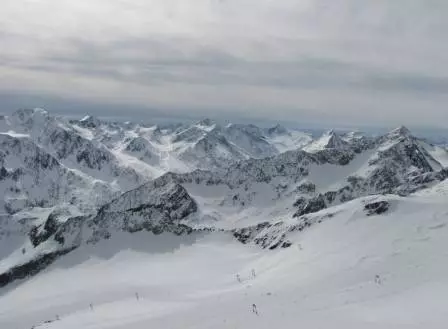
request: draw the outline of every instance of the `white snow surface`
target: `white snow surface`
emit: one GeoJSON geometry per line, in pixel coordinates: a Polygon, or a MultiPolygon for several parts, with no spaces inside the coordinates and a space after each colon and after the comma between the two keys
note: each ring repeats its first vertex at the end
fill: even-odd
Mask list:
{"type": "Polygon", "coordinates": [[[288,131],[287,134],[271,136],[267,138],[268,142],[273,145],[278,151],[282,153],[288,151],[299,149],[307,145],[312,142],[312,137],[305,133],[298,131],[288,131]]]}
{"type": "Polygon", "coordinates": [[[422,141],[418,142],[436,161],[440,163],[443,167],[448,168],[448,154],[447,150],[442,147],[434,145],[432,145],[422,141]]]}
{"type": "Polygon", "coordinates": [[[256,247],[240,244],[227,235],[219,233],[178,237],[166,234],[154,236],[143,233],[130,234],[120,233],[94,246],[83,247],[60,259],[43,272],[25,282],[18,282],[0,291],[0,328],[30,328],[33,324],[42,329],[171,328],[314,328],[446,328],[448,317],[445,306],[448,300],[448,270],[447,259],[448,207],[445,195],[434,189],[431,196],[418,195],[407,198],[391,196],[371,197],[360,199],[322,211],[322,215],[333,213],[334,217],[304,231],[291,233],[292,248],[264,252],[256,247]],[[387,200],[393,206],[386,215],[367,217],[362,210],[363,203],[374,199],[387,200]],[[252,313],[252,304],[256,304],[259,315],[252,313]],[[380,283],[375,283],[376,274],[380,279],[380,283]],[[257,275],[252,277],[252,268],[257,275]],[[241,283],[236,279],[238,273],[241,283]]]}

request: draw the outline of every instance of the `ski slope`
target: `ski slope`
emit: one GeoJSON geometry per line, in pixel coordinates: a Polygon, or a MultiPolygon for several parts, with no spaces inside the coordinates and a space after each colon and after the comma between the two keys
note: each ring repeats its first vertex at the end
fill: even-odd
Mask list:
{"type": "Polygon", "coordinates": [[[0,328],[18,329],[35,327],[41,329],[142,329],[153,328],[164,329],[255,328],[259,329],[284,328],[446,328],[448,321],[446,306],[448,299],[448,205],[446,201],[446,182],[429,190],[404,199],[396,196],[367,197],[324,210],[319,214],[332,217],[301,232],[288,232],[288,239],[294,243],[290,248],[272,251],[262,250],[255,246],[243,245],[224,233],[206,233],[179,237],[167,234],[155,236],[146,233],[116,234],[94,246],[85,246],[60,259],[40,274],[25,281],[13,283],[0,291],[0,328]],[[389,213],[367,217],[363,210],[363,203],[376,198],[388,201],[391,205],[389,213]],[[252,304],[256,304],[259,314],[252,313],[252,304]],[[377,274],[381,283],[374,282],[377,274]],[[257,276],[252,277],[252,268],[257,276]],[[235,278],[240,275],[241,283],[235,278]]]}

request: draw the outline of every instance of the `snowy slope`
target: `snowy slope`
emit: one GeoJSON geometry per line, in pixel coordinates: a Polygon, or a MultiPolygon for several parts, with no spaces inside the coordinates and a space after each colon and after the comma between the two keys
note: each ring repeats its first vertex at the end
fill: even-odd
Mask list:
{"type": "Polygon", "coordinates": [[[25,328],[41,324],[37,328],[53,329],[88,328],[103,329],[138,328],[271,328],[276,327],[305,328],[444,328],[448,319],[444,306],[447,300],[448,286],[448,268],[446,264],[446,230],[448,223],[446,199],[440,196],[428,198],[418,196],[405,199],[387,196],[380,198],[392,204],[390,211],[381,215],[367,216],[363,209],[366,199],[357,200],[319,214],[323,216],[331,213],[332,217],[304,230],[290,233],[292,247],[269,252],[240,244],[225,234],[217,233],[182,236],[161,235],[148,238],[148,234],[119,234],[97,245],[81,248],[59,260],[33,279],[4,290],[0,298],[0,323],[7,328],[25,328]],[[256,304],[258,315],[252,313],[252,304],[256,304]],[[375,282],[375,275],[379,275],[379,283],[375,282]],[[241,283],[235,278],[239,274],[241,283]],[[257,276],[252,276],[252,268],[257,276]]]}

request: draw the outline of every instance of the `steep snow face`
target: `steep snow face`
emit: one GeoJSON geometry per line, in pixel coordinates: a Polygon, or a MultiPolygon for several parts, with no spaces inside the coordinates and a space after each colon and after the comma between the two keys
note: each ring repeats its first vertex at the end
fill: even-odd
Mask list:
{"type": "MultiPolygon", "coordinates": [[[[0,297],[0,322],[4,328],[28,328],[32,327],[54,329],[96,328],[100,329],[149,328],[255,328],[266,329],[275,327],[296,328],[352,328],[369,329],[392,328],[443,328],[448,319],[445,307],[448,289],[448,268],[446,264],[446,228],[448,224],[446,197],[431,197],[397,198],[390,195],[357,200],[317,214],[320,218],[302,230],[293,229],[297,223],[283,223],[283,232],[291,247],[268,251],[241,244],[221,233],[181,236],[163,234],[159,236],[146,233],[117,234],[95,245],[86,245],[61,258],[35,278],[3,291],[0,297]],[[380,215],[367,216],[364,207],[375,200],[388,202],[391,206],[388,211],[380,215]]],[[[261,234],[258,242],[268,241],[261,234]]]]}
{"type": "Polygon", "coordinates": [[[275,146],[268,142],[266,136],[261,128],[251,125],[231,124],[226,127],[224,133],[227,139],[233,144],[238,146],[242,151],[248,155],[253,158],[261,158],[271,156],[279,153],[275,146]]]}
{"type": "Polygon", "coordinates": [[[81,208],[97,206],[105,201],[109,200],[114,193],[106,184],[100,181],[93,181],[81,173],[71,170],[64,166],[55,158],[37,146],[26,137],[19,138],[4,134],[0,134],[0,186],[2,197],[0,201],[0,208],[9,213],[16,212],[26,207],[41,206],[51,206],[61,203],[75,203],[81,208]]]}
{"type": "Polygon", "coordinates": [[[213,130],[207,134],[194,144],[183,151],[178,155],[180,159],[195,168],[208,169],[214,169],[225,168],[234,162],[248,158],[248,156],[241,152],[236,146],[232,144],[217,130],[213,130]]]}
{"type": "Polygon", "coordinates": [[[274,146],[268,143],[262,133],[262,129],[252,125],[238,125],[230,124],[225,127],[219,125],[210,120],[206,119],[175,134],[172,141],[174,143],[172,147],[175,151],[177,158],[187,163],[190,167],[204,169],[220,169],[228,167],[231,163],[251,157],[257,158],[270,156],[278,153],[274,146]]]}
{"type": "MultiPolygon", "coordinates": [[[[423,141],[419,140],[421,141],[418,141],[420,147],[424,149],[434,160],[436,160],[438,164],[445,168],[448,168],[448,153],[447,149],[442,147],[430,144],[427,142],[423,141]]],[[[439,167],[436,163],[436,171],[439,167]]]]}
{"type": "Polygon", "coordinates": [[[312,142],[312,137],[308,134],[299,131],[293,130],[289,130],[279,125],[275,126],[275,127],[267,129],[267,141],[276,148],[279,153],[300,149],[312,142]]]}
{"type": "Polygon", "coordinates": [[[324,133],[320,138],[302,148],[308,152],[313,153],[327,149],[347,150],[349,148],[349,144],[345,141],[344,141],[335,131],[331,130],[324,133]]]}
{"type": "Polygon", "coordinates": [[[158,149],[152,145],[150,141],[143,137],[136,137],[131,140],[126,146],[125,151],[130,154],[142,161],[151,165],[156,165],[160,163],[160,153],[158,149]]]}
{"type": "MultiPolygon", "coordinates": [[[[423,142],[412,136],[409,130],[403,126],[378,139],[380,144],[375,157],[371,159],[370,164],[375,165],[382,162],[385,158],[390,161],[399,162],[401,169],[407,169],[408,172],[414,172],[418,171],[423,172],[430,172],[442,170],[443,165],[434,158],[430,153],[437,154],[432,146],[423,142]]],[[[439,154],[439,157],[443,159],[443,155],[439,154]]],[[[384,162],[382,166],[386,166],[384,162]]]]}
{"type": "MultiPolygon", "coordinates": [[[[106,147],[101,143],[86,138],[75,129],[68,123],[51,116],[46,111],[39,109],[32,110],[20,110],[14,113],[9,119],[9,128],[16,133],[25,134],[29,136],[30,140],[55,158],[62,164],[68,168],[90,176],[95,180],[100,180],[111,185],[115,190],[125,190],[133,188],[141,184],[145,181],[145,176],[126,164],[106,147]]],[[[93,118],[88,118],[82,122],[91,122],[93,118]]],[[[86,128],[93,128],[90,124],[86,128]]]]}

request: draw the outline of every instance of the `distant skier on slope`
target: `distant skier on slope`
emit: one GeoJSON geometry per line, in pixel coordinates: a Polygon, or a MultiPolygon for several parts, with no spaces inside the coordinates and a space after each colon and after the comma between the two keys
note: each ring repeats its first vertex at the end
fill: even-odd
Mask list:
{"type": "Polygon", "coordinates": [[[254,304],[256,303],[252,304],[252,312],[256,314],[257,315],[259,315],[258,312],[256,304],[254,304]]]}
{"type": "Polygon", "coordinates": [[[376,274],[378,275],[375,275],[375,282],[377,285],[381,285],[382,283],[382,281],[380,275],[376,274]]]}
{"type": "Polygon", "coordinates": [[[239,274],[237,274],[236,277],[238,282],[241,283],[241,278],[239,274]]]}
{"type": "Polygon", "coordinates": [[[252,274],[252,278],[256,278],[256,274],[255,269],[252,269],[251,274],[252,274]]]}

